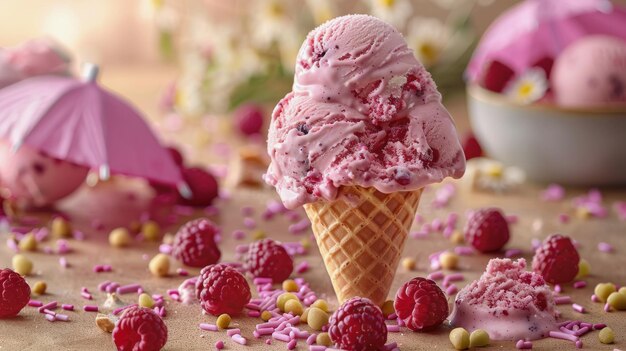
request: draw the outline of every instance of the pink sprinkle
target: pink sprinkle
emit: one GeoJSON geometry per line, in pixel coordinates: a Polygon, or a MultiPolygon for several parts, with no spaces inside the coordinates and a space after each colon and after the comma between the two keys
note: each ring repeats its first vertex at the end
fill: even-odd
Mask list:
{"type": "Polygon", "coordinates": [[[187,276],[189,275],[188,271],[184,270],[186,269],[179,268],[176,270],[178,275],[181,276],[187,276]]]}
{"type": "Polygon", "coordinates": [[[246,217],[248,218],[244,218],[243,223],[245,227],[249,229],[253,229],[256,227],[256,223],[254,219],[252,218],[246,217]]]}
{"type": "Polygon", "coordinates": [[[218,350],[222,350],[224,347],[224,342],[220,340],[215,343],[215,348],[218,350]]]}
{"type": "Polygon", "coordinates": [[[572,335],[557,331],[550,331],[549,334],[550,337],[560,339],[567,340],[575,342],[579,339],[577,338],[579,337],[572,335]]]}
{"type": "Polygon", "coordinates": [[[442,271],[437,271],[430,273],[427,277],[428,279],[433,280],[438,280],[444,278],[445,275],[444,274],[442,271]]]}
{"type": "Polygon", "coordinates": [[[70,311],[74,311],[74,305],[70,304],[62,304],[62,309],[65,310],[70,311]]]}
{"type": "Polygon", "coordinates": [[[309,265],[307,261],[302,261],[301,263],[297,265],[295,269],[298,274],[300,274],[304,273],[309,270],[309,265]]]}
{"type": "Polygon", "coordinates": [[[617,214],[620,220],[625,221],[626,221],[626,201],[619,201],[615,202],[613,207],[617,214]]]}
{"type": "Polygon", "coordinates": [[[598,250],[605,253],[610,253],[614,251],[614,249],[612,245],[608,243],[604,242],[600,242],[598,245],[598,250]]]}
{"type": "Polygon", "coordinates": [[[65,321],[69,321],[69,316],[62,314],[56,314],[55,317],[56,320],[65,321]]]}
{"type": "Polygon", "coordinates": [[[127,309],[139,305],[137,304],[133,304],[129,305],[117,308],[112,311],[113,316],[114,315],[117,315],[121,313],[123,311],[127,309]]]}
{"type": "Polygon", "coordinates": [[[285,342],[289,342],[290,341],[290,337],[287,335],[283,334],[279,332],[273,332],[272,334],[272,338],[277,340],[285,342]]]}
{"type": "Polygon", "coordinates": [[[66,258],[64,257],[60,257],[59,260],[59,264],[64,268],[68,268],[69,266],[69,264],[66,258]]]}
{"type": "Polygon", "coordinates": [[[584,307],[578,304],[574,304],[576,303],[572,304],[572,308],[576,311],[580,313],[585,313],[585,311],[584,307]]]}
{"type": "Polygon", "coordinates": [[[39,307],[38,311],[39,313],[43,313],[43,311],[47,309],[50,310],[57,308],[57,301],[52,301],[48,303],[43,305],[44,306],[39,307]]]}
{"type": "Polygon", "coordinates": [[[531,241],[531,246],[533,251],[534,251],[541,246],[541,241],[539,239],[535,238],[534,237],[531,241]]]}
{"type": "Polygon", "coordinates": [[[505,251],[505,257],[510,258],[522,255],[523,251],[521,249],[513,248],[512,248],[505,251]]]}
{"type": "Polygon", "coordinates": [[[311,224],[309,220],[307,219],[302,219],[302,220],[296,223],[292,224],[288,227],[288,231],[292,234],[297,235],[295,234],[300,234],[307,230],[309,228],[311,224]]]}
{"type": "Polygon", "coordinates": [[[260,317],[261,313],[260,311],[256,311],[252,310],[254,311],[248,311],[248,316],[251,317],[255,318],[260,317]]]}
{"type": "Polygon", "coordinates": [[[451,282],[461,281],[464,280],[464,277],[462,273],[453,273],[448,275],[443,279],[451,282]]]}
{"type": "Polygon", "coordinates": [[[128,284],[130,285],[121,286],[116,289],[117,294],[124,294],[131,293],[135,293],[142,287],[138,284],[128,284]]]}
{"type": "Polygon", "coordinates": [[[262,336],[265,335],[271,335],[275,330],[275,328],[260,328],[254,331],[258,333],[258,334],[262,336]]]}
{"type": "Polygon", "coordinates": [[[160,244],[159,247],[159,252],[165,254],[170,254],[172,251],[172,246],[168,244],[160,244]]]}
{"type": "Polygon", "coordinates": [[[545,201],[551,201],[553,202],[562,200],[565,196],[565,189],[561,186],[557,184],[550,184],[542,193],[541,198],[545,201]]]}
{"type": "Polygon", "coordinates": [[[86,292],[82,291],[84,292],[81,292],[81,295],[84,299],[91,300],[93,299],[92,295],[90,293],[86,292]]]}
{"type": "Polygon", "coordinates": [[[568,304],[572,303],[572,300],[570,296],[557,296],[559,297],[555,297],[554,300],[555,304],[559,305],[564,304],[568,304]]]}
{"type": "Polygon", "coordinates": [[[583,347],[583,344],[581,340],[577,340],[575,343],[576,348],[580,349],[581,348],[583,347]]]}
{"type": "Polygon", "coordinates": [[[229,329],[227,330],[227,334],[230,338],[231,337],[236,334],[241,334],[241,330],[238,328],[234,329],[229,329]]]}
{"type": "Polygon", "coordinates": [[[16,241],[12,238],[8,238],[6,243],[9,248],[10,249],[15,252],[19,252],[20,251],[16,241]]]}
{"type": "Polygon", "coordinates": [[[28,305],[28,306],[33,307],[39,307],[43,306],[43,303],[41,301],[35,300],[29,300],[28,305]]]}
{"type": "Polygon", "coordinates": [[[316,341],[317,336],[316,334],[312,334],[307,338],[306,343],[308,345],[313,345],[316,341]]]}
{"type": "Polygon", "coordinates": [[[98,306],[96,305],[85,305],[83,308],[84,311],[87,312],[98,312],[99,310],[98,306]]]}
{"type": "Polygon", "coordinates": [[[390,351],[398,347],[397,342],[393,342],[385,345],[384,346],[384,350],[386,351],[390,351]]]}
{"type": "Polygon", "coordinates": [[[57,240],[57,253],[60,254],[66,254],[70,252],[71,250],[67,241],[62,239],[58,239],[60,240],[57,240]]]}
{"type": "Polygon", "coordinates": [[[327,349],[327,347],[322,345],[312,345],[310,346],[309,347],[309,351],[326,351],[327,349]]]}
{"type": "Polygon", "coordinates": [[[54,316],[57,314],[55,312],[47,309],[45,309],[44,308],[43,313],[46,314],[54,316]]]}
{"type": "Polygon", "coordinates": [[[287,347],[288,350],[292,350],[296,348],[297,342],[297,340],[296,339],[292,339],[292,340],[288,342],[287,347]]]}
{"type": "Polygon", "coordinates": [[[508,223],[509,224],[515,224],[519,221],[519,217],[516,215],[506,215],[506,220],[508,223]]]}
{"type": "Polygon", "coordinates": [[[253,215],[254,213],[254,208],[250,206],[243,206],[241,209],[242,216],[243,215],[248,217],[253,215]]]}
{"type": "Polygon", "coordinates": [[[246,345],[247,343],[247,339],[246,339],[239,334],[236,334],[231,336],[231,339],[235,342],[242,345],[246,345]]]}
{"type": "Polygon", "coordinates": [[[232,237],[236,240],[242,240],[244,239],[246,235],[244,231],[242,230],[234,230],[232,233],[232,237]]]}
{"type": "Polygon", "coordinates": [[[604,311],[607,312],[611,312],[611,307],[609,303],[605,303],[604,307],[604,311]]]}
{"type": "Polygon", "coordinates": [[[56,319],[54,315],[46,314],[45,315],[45,319],[49,321],[50,322],[54,322],[56,319]]]}
{"type": "Polygon", "coordinates": [[[458,291],[458,287],[454,284],[452,284],[446,288],[446,294],[449,295],[453,295],[457,293],[458,291]]]}
{"type": "Polygon", "coordinates": [[[400,331],[400,327],[397,325],[386,325],[387,327],[387,331],[390,332],[398,332],[400,331]]]}
{"type": "Polygon", "coordinates": [[[584,281],[576,281],[573,285],[574,288],[579,289],[583,288],[587,286],[587,283],[584,281]]]}
{"type": "Polygon", "coordinates": [[[600,302],[599,298],[594,294],[592,294],[591,299],[592,302],[600,302]]]}
{"type": "Polygon", "coordinates": [[[565,327],[560,327],[560,330],[565,333],[567,334],[574,335],[575,335],[576,331],[568,329],[565,327]]]}
{"type": "Polygon", "coordinates": [[[558,221],[563,224],[565,224],[569,222],[570,220],[570,216],[567,214],[559,214],[558,217],[558,221]]]}
{"type": "Polygon", "coordinates": [[[557,283],[554,287],[554,291],[557,293],[561,293],[562,291],[562,287],[558,284],[557,283]]]}
{"type": "Polygon", "coordinates": [[[579,336],[581,336],[585,334],[590,331],[590,328],[588,327],[583,327],[576,331],[574,335],[579,336]]]}
{"type": "Polygon", "coordinates": [[[200,322],[199,327],[201,330],[210,331],[218,331],[218,327],[216,325],[212,324],[205,323],[201,323],[200,322]]]}
{"type": "Polygon", "coordinates": [[[598,323],[600,324],[594,324],[593,327],[594,330],[600,330],[606,327],[607,325],[603,323],[598,323]]]}
{"type": "Polygon", "coordinates": [[[472,247],[464,246],[459,246],[454,248],[454,252],[459,255],[463,256],[467,256],[472,255],[476,252],[474,250],[472,247]]]}

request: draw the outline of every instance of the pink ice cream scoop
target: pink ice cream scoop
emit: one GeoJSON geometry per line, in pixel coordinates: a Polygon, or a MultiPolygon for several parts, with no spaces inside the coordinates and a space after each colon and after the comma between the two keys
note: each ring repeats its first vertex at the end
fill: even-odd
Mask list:
{"type": "Polygon", "coordinates": [[[569,46],[556,60],[552,75],[552,82],[556,100],[559,105],[569,107],[595,107],[620,104],[626,106],[626,43],[623,39],[606,36],[588,36],[569,46]]]}
{"type": "Polygon", "coordinates": [[[526,271],[526,262],[523,258],[514,262],[509,259],[492,259],[488,264],[486,270],[479,279],[471,283],[461,290],[456,298],[451,320],[451,324],[455,327],[462,327],[470,331],[483,328],[489,335],[492,340],[512,340],[527,339],[531,340],[547,337],[549,332],[558,329],[556,321],[557,312],[551,291],[541,276],[533,272],[526,271]]]}
{"type": "Polygon", "coordinates": [[[268,138],[268,147],[271,163],[265,177],[266,182],[275,186],[285,206],[292,208],[321,199],[334,200],[340,186],[373,187],[384,193],[415,190],[450,176],[457,178],[464,174],[465,160],[450,114],[441,104],[441,97],[430,75],[407,46],[401,34],[391,26],[376,18],[364,15],[351,15],[333,19],[310,32],[298,53],[293,90],[280,101],[273,112],[268,138]]]}
{"type": "Polygon", "coordinates": [[[46,156],[27,146],[23,145],[14,153],[9,144],[2,142],[0,146],[0,186],[7,197],[13,198],[20,204],[26,207],[41,207],[49,205],[73,192],[83,183],[88,173],[88,168],[46,156]]]}

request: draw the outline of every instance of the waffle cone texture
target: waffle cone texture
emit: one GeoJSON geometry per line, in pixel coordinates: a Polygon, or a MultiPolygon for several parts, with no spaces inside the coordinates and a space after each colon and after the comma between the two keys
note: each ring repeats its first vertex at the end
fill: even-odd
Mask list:
{"type": "Polygon", "coordinates": [[[422,190],[385,194],[373,188],[354,187],[341,187],[337,199],[332,201],[321,201],[303,205],[312,224],[312,228],[321,254],[340,304],[354,296],[366,297],[379,306],[386,300],[411,226],[421,197],[422,190]]]}

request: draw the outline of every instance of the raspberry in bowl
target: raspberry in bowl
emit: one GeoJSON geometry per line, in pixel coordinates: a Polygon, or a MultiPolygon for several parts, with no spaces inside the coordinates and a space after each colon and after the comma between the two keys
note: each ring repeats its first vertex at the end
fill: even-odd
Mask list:
{"type": "Polygon", "coordinates": [[[462,327],[471,332],[477,329],[485,329],[492,340],[513,340],[526,339],[533,340],[546,337],[550,331],[558,329],[556,321],[557,311],[552,292],[540,275],[533,272],[526,271],[526,262],[523,258],[516,261],[508,259],[491,259],[488,264],[486,270],[478,280],[474,281],[461,290],[456,298],[451,318],[451,324],[455,327],[462,327]]]}

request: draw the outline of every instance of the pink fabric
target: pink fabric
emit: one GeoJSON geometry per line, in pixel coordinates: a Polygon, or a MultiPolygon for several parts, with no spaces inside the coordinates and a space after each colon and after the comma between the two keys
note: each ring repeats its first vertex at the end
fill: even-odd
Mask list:
{"type": "Polygon", "coordinates": [[[12,145],[23,143],[43,151],[48,155],[78,164],[96,168],[107,164],[112,173],[143,177],[155,181],[177,185],[183,181],[179,169],[167,152],[161,145],[139,113],[126,102],[103,89],[95,83],[86,83],[72,78],[53,76],[42,76],[26,79],[0,91],[0,138],[8,139],[12,145]]]}
{"type": "Polygon", "coordinates": [[[529,67],[538,61],[546,57],[555,58],[565,47],[584,35],[603,34],[615,36],[626,40],[626,8],[614,5],[608,0],[526,0],[512,8],[497,19],[489,28],[481,40],[470,62],[466,73],[469,80],[473,82],[478,79],[486,64],[494,60],[498,60],[510,67],[517,73],[522,73],[529,67]]]}

